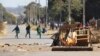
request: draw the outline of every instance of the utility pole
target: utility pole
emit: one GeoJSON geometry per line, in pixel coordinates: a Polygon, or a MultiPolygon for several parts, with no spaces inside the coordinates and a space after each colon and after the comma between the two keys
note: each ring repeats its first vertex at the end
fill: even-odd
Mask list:
{"type": "Polygon", "coordinates": [[[69,14],[68,17],[69,24],[71,24],[71,0],[68,0],[69,5],[68,6],[68,10],[69,14]]]}
{"type": "Polygon", "coordinates": [[[47,26],[48,16],[48,0],[46,0],[46,15],[45,22],[45,26],[47,26]]]}
{"type": "Polygon", "coordinates": [[[86,24],[85,23],[85,0],[83,0],[83,26],[84,28],[86,24]]]}
{"type": "Polygon", "coordinates": [[[28,19],[27,23],[30,23],[30,6],[27,6],[27,9],[28,19]]]}
{"type": "Polygon", "coordinates": [[[38,11],[38,18],[40,24],[40,0],[38,0],[38,6],[39,4],[38,11]]]}
{"type": "Polygon", "coordinates": [[[59,26],[61,26],[61,21],[62,15],[62,11],[60,11],[60,17],[59,22],[59,26]]]}
{"type": "Polygon", "coordinates": [[[35,22],[37,26],[37,0],[35,0],[36,4],[35,9],[35,22]]]}
{"type": "Polygon", "coordinates": [[[29,5],[29,22],[27,23],[30,23],[31,13],[31,9],[29,5]]]}

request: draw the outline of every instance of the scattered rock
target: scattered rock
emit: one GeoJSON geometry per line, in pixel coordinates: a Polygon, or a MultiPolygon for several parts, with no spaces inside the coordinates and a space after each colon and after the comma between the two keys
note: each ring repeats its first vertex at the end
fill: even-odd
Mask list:
{"type": "Polygon", "coordinates": [[[97,47],[100,48],[100,46],[97,47]]]}
{"type": "Polygon", "coordinates": [[[42,48],[39,48],[40,51],[42,48]]]}
{"type": "Polygon", "coordinates": [[[6,50],[3,50],[3,52],[6,52],[6,50]]]}
{"type": "Polygon", "coordinates": [[[29,51],[31,50],[26,50],[29,51]]]}
{"type": "Polygon", "coordinates": [[[18,46],[16,47],[21,48],[22,48],[24,47],[18,46]]]}
{"type": "Polygon", "coordinates": [[[21,46],[16,46],[19,47],[21,46]]]}
{"type": "Polygon", "coordinates": [[[22,44],[17,44],[20,45],[24,45],[22,44]]]}
{"type": "Polygon", "coordinates": [[[6,44],[3,45],[10,46],[10,44],[8,44],[6,43],[6,44]]]}
{"type": "Polygon", "coordinates": [[[29,44],[30,47],[32,44],[29,44]]]}
{"type": "Polygon", "coordinates": [[[23,45],[28,45],[25,43],[23,43],[23,45]]]}
{"type": "Polygon", "coordinates": [[[3,47],[4,47],[4,45],[0,46],[3,47]]]}
{"type": "Polygon", "coordinates": [[[35,43],[32,45],[39,45],[39,43],[35,43]]]}

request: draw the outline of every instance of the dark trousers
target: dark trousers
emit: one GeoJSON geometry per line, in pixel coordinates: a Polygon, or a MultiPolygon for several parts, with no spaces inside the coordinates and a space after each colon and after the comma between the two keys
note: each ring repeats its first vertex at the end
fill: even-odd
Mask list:
{"type": "Polygon", "coordinates": [[[18,38],[18,34],[17,32],[15,38],[18,38]]]}
{"type": "Polygon", "coordinates": [[[27,31],[25,36],[26,38],[28,34],[30,39],[31,38],[30,35],[30,31],[27,31]]]}

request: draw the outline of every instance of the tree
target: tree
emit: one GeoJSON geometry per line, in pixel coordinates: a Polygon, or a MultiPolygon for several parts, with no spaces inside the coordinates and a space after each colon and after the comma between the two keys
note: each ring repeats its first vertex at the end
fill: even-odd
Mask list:
{"type": "Polygon", "coordinates": [[[6,12],[4,14],[5,21],[6,21],[10,24],[15,24],[16,22],[16,18],[13,14],[6,12]]]}
{"type": "MultiPolygon", "coordinates": [[[[68,17],[68,3],[69,5],[68,0],[50,0],[48,4],[49,6],[49,14],[50,18],[54,18],[54,19],[58,20],[58,18],[60,18],[59,16],[61,15],[61,20],[61,21],[65,21],[68,17]]],[[[82,0],[71,0],[71,17],[74,17],[72,18],[77,19],[79,16],[79,18],[82,17],[82,8],[83,4],[82,6],[82,0]]]]}
{"type": "Polygon", "coordinates": [[[0,4],[0,19],[3,23],[3,21],[7,21],[9,23],[15,23],[16,21],[16,17],[12,14],[6,11],[6,9],[2,6],[4,5],[0,4]]]}
{"type": "Polygon", "coordinates": [[[35,22],[41,19],[41,18],[45,16],[45,7],[40,7],[42,6],[38,3],[32,2],[28,4],[25,8],[26,9],[25,12],[26,16],[25,20],[30,22],[33,23],[37,23],[35,22]]]}
{"type": "Polygon", "coordinates": [[[2,4],[0,2],[0,21],[1,21],[5,20],[3,19],[4,15],[3,15],[6,11],[2,4]]]}
{"type": "Polygon", "coordinates": [[[51,2],[50,0],[48,4],[49,6],[48,10],[49,8],[48,12],[49,10],[49,16],[52,18],[60,18],[57,16],[59,16],[63,9],[64,3],[62,0],[51,0],[51,2]]]}
{"type": "Polygon", "coordinates": [[[71,5],[71,9],[72,13],[71,16],[72,17],[77,21],[82,21],[82,16],[83,18],[82,14],[83,16],[83,5],[82,0],[72,0],[71,5]]]}
{"type": "Polygon", "coordinates": [[[100,17],[100,0],[86,0],[86,15],[87,21],[88,21],[94,17],[94,18],[99,19],[100,17]]]}

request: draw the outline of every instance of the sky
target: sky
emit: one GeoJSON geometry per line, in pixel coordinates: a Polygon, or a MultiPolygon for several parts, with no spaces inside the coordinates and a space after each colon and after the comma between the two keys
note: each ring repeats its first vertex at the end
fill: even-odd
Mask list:
{"type": "MultiPolygon", "coordinates": [[[[0,0],[0,4],[1,2],[3,6],[6,7],[12,7],[25,6],[29,4],[29,3],[34,1],[36,0],[0,0]]],[[[46,6],[46,0],[40,0],[40,4],[43,6],[46,6]]]]}

